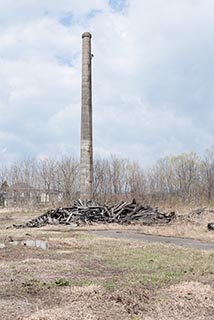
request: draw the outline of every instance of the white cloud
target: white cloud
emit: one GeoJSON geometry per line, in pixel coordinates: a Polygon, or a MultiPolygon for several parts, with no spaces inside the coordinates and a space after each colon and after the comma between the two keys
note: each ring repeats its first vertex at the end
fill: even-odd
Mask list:
{"type": "Polygon", "coordinates": [[[93,0],[88,2],[69,0],[11,0],[0,3],[0,109],[1,113],[0,122],[0,148],[8,148],[4,153],[4,160],[28,155],[36,156],[61,153],[79,153],[81,66],[81,32],[90,30],[93,34],[92,43],[94,56],[93,63],[93,96],[95,153],[102,156],[114,153],[148,164],[164,155],[191,150],[199,152],[213,143],[212,121],[214,112],[213,74],[214,56],[212,41],[214,34],[214,3],[210,0],[145,0],[113,1],[109,4],[107,0],[93,0]]]}
{"type": "MultiPolygon", "coordinates": [[[[114,137],[119,139],[116,150],[130,150],[134,141],[133,132],[139,137],[136,149],[130,156],[139,158],[147,152],[147,145],[152,149],[148,162],[167,153],[179,152],[191,150],[200,151],[211,144],[213,139],[213,134],[211,121],[214,108],[213,103],[214,96],[210,87],[212,82],[213,50],[211,44],[214,31],[213,27],[214,5],[211,1],[157,1],[132,1],[130,3],[130,9],[126,16],[115,15],[114,24],[108,21],[113,17],[106,13],[102,18],[98,17],[95,21],[94,32],[98,32],[97,36],[101,38],[102,30],[99,19],[105,23],[103,41],[99,46],[98,50],[106,51],[106,55],[100,54],[105,60],[105,65],[109,68],[102,68],[100,63],[97,85],[99,84],[99,92],[102,92],[102,103],[99,96],[98,104],[102,104],[102,108],[109,114],[109,106],[112,106],[112,113],[110,129],[105,135],[112,135],[108,142],[116,144],[114,137]],[[136,100],[142,101],[142,105],[136,108],[136,100]],[[110,25],[114,26],[114,35],[110,31],[110,25]],[[130,120],[134,124],[130,131],[130,120]],[[149,106],[146,110],[145,105],[149,106]]],[[[107,114],[104,119],[109,119],[107,114]]]]}
{"type": "Polygon", "coordinates": [[[91,10],[107,10],[107,0],[90,0],[90,2],[83,1],[69,0],[60,0],[62,1],[54,0],[8,0],[0,2],[1,22],[2,25],[9,25],[14,24],[25,21],[30,22],[34,20],[40,20],[44,16],[50,16],[56,19],[60,19],[65,15],[72,14],[77,16],[81,16],[87,14],[91,10]]]}

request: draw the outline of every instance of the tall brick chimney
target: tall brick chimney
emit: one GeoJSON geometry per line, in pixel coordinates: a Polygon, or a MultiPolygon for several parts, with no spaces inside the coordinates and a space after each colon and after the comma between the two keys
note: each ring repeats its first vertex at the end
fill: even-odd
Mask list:
{"type": "Polygon", "coordinates": [[[82,35],[82,86],[81,109],[81,143],[80,166],[80,196],[81,200],[92,200],[93,194],[93,145],[92,122],[92,92],[91,69],[91,61],[92,57],[91,52],[91,41],[92,35],[88,32],[84,32],[82,35]]]}

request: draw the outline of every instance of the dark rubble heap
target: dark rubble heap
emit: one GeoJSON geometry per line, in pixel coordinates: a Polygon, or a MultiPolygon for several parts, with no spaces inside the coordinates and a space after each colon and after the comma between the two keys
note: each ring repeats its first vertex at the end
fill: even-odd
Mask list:
{"type": "Polygon", "coordinates": [[[17,228],[34,227],[40,227],[44,226],[48,224],[60,224],[76,226],[87,224],[99,223],[102,224],[116,223],[121,224],[141,223],[147,225],[169,223],[175,218],[175,212],[169,212],[167,213],[158,211],[158,208],[153,208],[149,205],[137,204],[134,200],[131,202],[121,202],[113,206],[101,205],[90,201],[83,203],[80,199],[71,206],[72,207],[66,208],[62,208],[54,209],[50,210],[38,217],[24,224],[20,225],[13,225],[17,228]]]}

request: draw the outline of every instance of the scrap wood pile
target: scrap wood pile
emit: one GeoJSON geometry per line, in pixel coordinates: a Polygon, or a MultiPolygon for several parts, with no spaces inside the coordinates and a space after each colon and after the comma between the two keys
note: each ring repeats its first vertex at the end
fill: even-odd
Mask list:
{"type": "Polygon", "coordinates": [[[161,223],[169,223],[176,217],[174,212],[165,213],[158,210],[158,208],[153,208],[148,205],[136,204],[135,201],[131,202],[121,202],[113,206],[99,205],[99,204],[90,202],[84,203],[79,199],[72,207],[67,208],[63,208],[53,209],[48,211],[42,215],[22,225],[14,225],[18,228],[29,227],[40,227],[49,224],[61,224],[74,225],[78,226],[82,224],[103,223],[112,223],[127,224],[131,223],[140,222],[147,225],[161,223]]]}
{"type": "Polygon", "coordinates": [[[137,204],[134,200],[131,202],[121,202],[113,206],[101,205],[97,203],[89,202],[84,203],[79,199],[72,207],[66,208],[61,208],[50,210],[38,217],[22,225],[13,225],[17,228],[32,227],[41,227],[48,224],[61,224],[77,226],[84,224],[103,223],[105,224],[110,223],[127,224],[140,222],[148,225],[160,223],[168,223],[172,221],[175,217],[175,213],[173,212],[164,213],[159,211],[158,208],[153,208],[148,205],[137,204]]]}

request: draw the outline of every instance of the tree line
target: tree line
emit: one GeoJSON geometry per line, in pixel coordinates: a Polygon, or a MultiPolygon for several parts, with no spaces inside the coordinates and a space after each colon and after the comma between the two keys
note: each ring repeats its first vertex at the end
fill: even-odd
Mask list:
{"type": "MultiPolygon", "coordinates": [[[[111,203],[121,200],[130,200],[135,197],[136,201],[149,203],[155,205],[165,204],[172,205],[182,204],[205,205],[212,205],[214,194],[214,145],[204,152],[202,157],[195,153],[184,153],[179,155],[162,158],[149,168],[142,168],[139,163],[118,157],[114,155],[107,159],[99,158],[95,159],[94,164],[94,199],[102,203],[111,203]]],[[[79,198],[80,179],[79,178],[79,160],[75,157],[70,157],[66,156],[59,160],[53,158],[35,159],[30,158],[15,162],[8,166],[4,165],[0,168],[0,179],[1,191],[10,194],[11,190],[17,194],[22,194],[23,188],[29,186],[29,192],[35,190],[46,196],[43,202],[49,205],[68,205],[74,200],[79,198]]],[[[28,204],[30,197],[24,201],[16,201],[16,205],[28,204]]]]}

